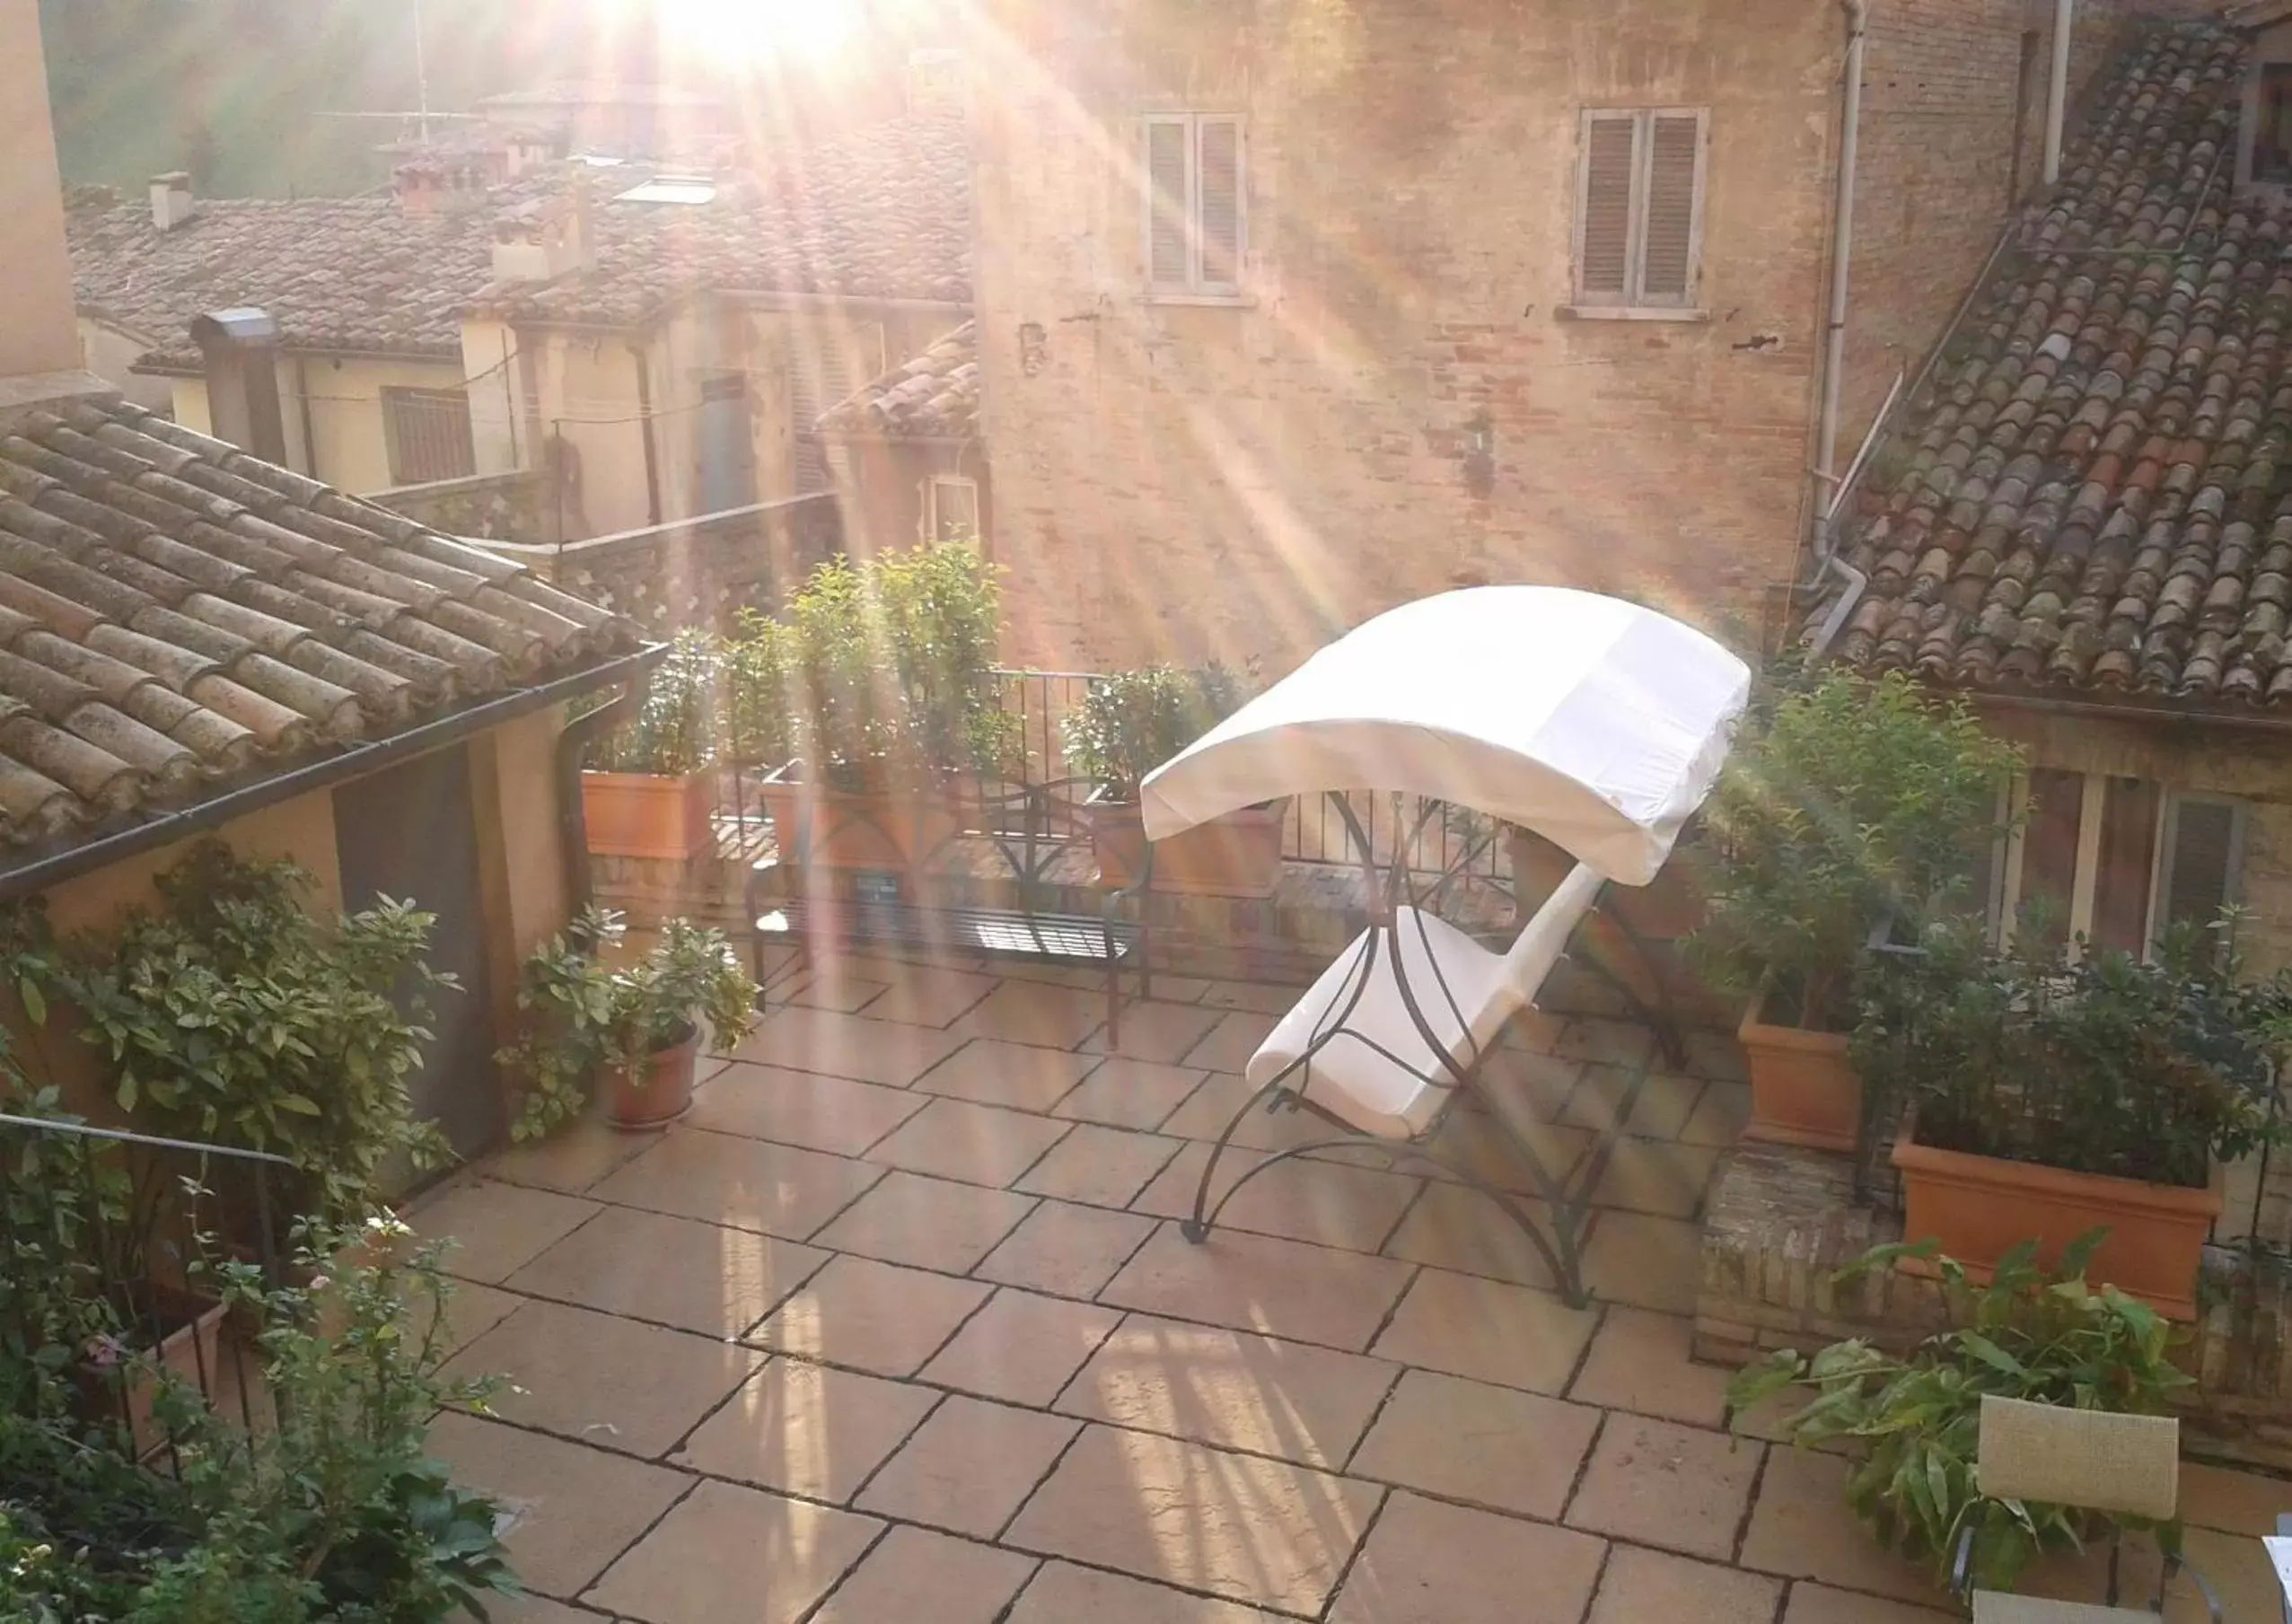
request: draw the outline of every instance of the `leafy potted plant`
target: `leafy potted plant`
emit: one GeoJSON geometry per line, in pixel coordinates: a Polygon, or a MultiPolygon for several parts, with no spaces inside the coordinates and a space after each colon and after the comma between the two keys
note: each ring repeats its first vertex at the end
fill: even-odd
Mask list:
{"type": "Polygon", "coordinates": [[[816,566],[778,621],[747,616],[732,657],[740,672],[734,726],[757,758],[786,760],[760,788],[780,852],[812,866],[911,871],[946,847],[964,825],[966,774],[999,774],[1009,766],[1018,720],[1005,710],[993,676],[1000,605],[997,572],[968,546],[950,541],[856,562],[839,557],[816,566]]]}
{"type": "Polygon", "coordinates": [[[114,937],[75,937],[49,977],[50,989],[78,1009],[81,1036],[102,1054],[117,1105],[141,1131],[283,1155],[302,1171],[302,1188],[283,1192],[294,1210],[332,1219],[359,1218],[373,1209],[391,1169],[409,1162],[417,1170],[438,1164],[449,1154],[435,1126],[417,1121],[408,1086],[430,1040],[428,996],[457,988],[453,977],[430,970],[424,958],[434,917],[388,899],[328,923],[307,907],[312,876],[291,863],[242,858],[219,841],[207,840],[155,879],[162,909],[132,914],[114,937]]]}
{"type": "Polygon", "coordinates": [[[1989,951],[1971,926],[1939,926],[1928,932],[1922,952],[1865,979],[1865,1008],[1853,1054],[1875,1099],[1902,1108],[1892,1159],[1903,1184],[1907,1235],[1933,1238],[1977,1277],[2023,1242],[2035,1240],[2040,1262],[2058,1257],[2074,1235],[2105,1225],[2088,1271],[2178,1319],[2191,1319],[2202,1244],[2223,1204],[2217,1164],[2287,1137],[2271,1113],[2273,1040],[2292,1005],[2292,983],[2241,983],[2233,953],[2209,951],[2205,933],[2184,927],[2170,934],[2151,961],[2086,945],[2076,952],[2034,930],[2018,933],[2016,948],[1989,951]]]}
{"type": "MultiPolygon", "coordinates": [[[[1221,665],[1189,672],[1164,665],[1095,679],[1082,705],[1062,722],[1067,759],[1077,776],[1098,781],[1088,801],[1086,818],[1102,886],[1113,891],[1132,887],[1147,875],[1147,848],[1138,802],[1140,782],[1238,708],[1244,696],[1236,677],[1221,665]]],[[[1176,893],[1261,898],[1271,895],[1281,875],[1283,823],[1289,803],[1285,799],[1239,810],[1155,844],[1151,855],[1151,889],[1176,893]]]]}
{"type": "Polygon", "coordinates": [[[712,769],[716,755],[716,688],[720,654],[715,639],[704,632],[685,631],[653,672],[637,717],[593,743],[580,782],[588,849],[595,854],[685,862],[711,849],[712,769]]]}
{"type": "Polygon", "coordinates": [[[2015,750],[1984,733],[1966,706],[1934,702],[1897,672],[1875,680],[1835,674],[1806,685],[1786,680],[1765,691],[1743,726],[1728,764],[1705,809],[1699,879],[1708,899],[1704,919],[1687,942],[1690,963],[1712,984],[1748,1000],[1738,1032],[1752,1074],[1752,1113],[1746,1137],[1847,1152],[1857,1148],[1862,1094],[1848,1055],[1855,966],[1875,928],[1982,904],[1971,885],[2001,832],[2002,788],[2019,760],[2015,750]]]}
{"type": "MultiPolygon", "coordinates": [[[[1737,1415],[1779,1391],[1799,1388],[1810,1401],[1784,1423],[1785,1436],[1802,1445],[1849,1441],[1860,1452],[1845,1491],[1849,1505],[1889,1551],[1930,1567],[1946,1585],[1961,1541],[1971,1530],[1971,1581],[1984,1589],[2010,1590],[2022,1568],[2046,1551],[2074,1552],[2127,1521],[2080,1509],[1988,1499],[1978,1489],[1975,1470],[1981,1399],[1987,1395],[2114,1413],[2159,1414],[2191,1379],[2170,1363],[2168,1324],[2151,1309],[2111,1287],[2089,1288],[2082,1273],[2100,1238],[2088,1233],[2068,1245],[2052,1270],[2041,1269],[2028,1243],[2001,1257],[1980,1290],[1970,1272],[1928,1244],[1881,1246],[1840,1274],[1840,1281],[1906,1261],[1921,1261],[1942,1279],[1952,1327],[1926,1339],[1899,1358],[1862,1339],[1842,1340],[1808,1357],[1787,1349],[1745,1369],[1730,1387],[1730,1408],[1737,1415]]],[[[2179,1526],[2152,1524],[2168,1553],[2178,1549],[2179,1526]]]]}
{"type": "Polygon", "coordinates": [[[539,1137],[577,1114],[594,1090],[612,1126],[633,1130],[663,1127],[689,1109],[704,1020],[716,1053],[730,1051],[753,1026],[756,987],[721,934],[677,918],[663,925],[657,944],[632,958],[622,954],[628,930],[621,915],[591,909],[526,960],[518,1003],[526,1018],[525,1031],[496,1058],[526,1079],[527,1090],[512,1128],[517,1140],[539,1137]]]}

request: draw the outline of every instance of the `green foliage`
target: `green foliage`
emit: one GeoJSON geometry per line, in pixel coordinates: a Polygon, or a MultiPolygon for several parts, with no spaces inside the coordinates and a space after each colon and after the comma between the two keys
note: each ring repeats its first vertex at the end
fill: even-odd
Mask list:
{"type": "MultiPolygon", "coordinates": [[[[2083,1409],[2157,1415],[2190,1379],[2168,1361],[2168,1323],[2150,1308],[2109,1287],[2089,1289],[2082,1272],[2103,1232],[2081,1235],[2050,1275],[2033,1266],[2034,1242],[2017,1246],[2002,1260],[1987,1288],[1974,1289],[1957,1263],[1935,1255],[1933,1245],[1878,1247],[1840,1276],[1841,1282],[1913,1256],[1930,1259],[1942,1275],[1955,1324],[1898,1359],[1859,1339],[1841,1341],[1807,1358],[1787,1349],[1745,1369],[1730,1387],[1730,1405],[1738,1412],[1795,1386],[1810,1398],[1784,1425],[1789,1440],[1805,1445],[1851,1439],[1860,1449],[1845,1497],[1887,1549],[1933,1567],[1945,1584],[1964,1531],[1972,1530],[1972,1580],[1981,1588],[2009,1590],[2023,1567],[2042,1552],[2074,1549],[2128,1521],[2083,1510],[1983,1497],[1975,1484],[1980,1399],[1991,1395],[2083,1409]]],[[[2177,1523],[2157,1530],[2170,1549],[2179,1537],[2177,1523]]]]}
{"type": "Polygon", "coordinates": [[[949,542],[887,554],[860,563],[839,556],[817,566],[777,621],[747,612],[728,655],[728,725],[744,760],[802,760],[833,783],[855,788],[888,778],[976,767],[996,772],[1012,765],[1019,747],[1018,719],[1004,710],[993,677],[1000,619],[998,572],[966,544],[949,542]]]}
{"type": "Polygon", "coordinates": [[[2165,1184],[2203,1187],[2215,1157],[2232,1161],[2288,1135],[2272,1118],[2273,1057],[2292,1011],[2292,978],[2246,983],[2235,953],[2187,926],[2169,933],[2150,960],[2082,944],[2080,955],[2035,932],[2019,932],[2013,950],[1989,949],[1976,926],[1960,921],[1929,926],[1916,954],[1891,955],[1860,979],[1862,1014],[1851,1042],[1856,1065],[1872,1100],[1916,1107],[1919,1141],[1943,1148],[2165,1184]]]}
{"type": "Polygon", "coordinates": [[[306,907],[311,877],[288,863],[241,859],[220,842],[206,841],[155,881],[164,911],[134,915],[114,942],[89,936],[75,942],[52,983],[83,1014],[82,1036],[105,1054],[118,1104],[145,1131],[283,1154],[307,1176],[301,1208],[330,1218],[354,1218],[372,1208],[374,1178],[391,1158],[404,1154],[418,1167],[436,1165],[447,1153],[435,1129],[415,1121],[408,1088],[430,1038],[428,994],[456,986],[423,960],[434,917],[390,899],[324,926],[306,907]]]}
{"type": "Polygon", "coordinates": [[[592,909],[527,959],[518,1001],[526,1016],[524,1031],[496,1058],[525,1077],[527,1089],[512,1132],[520,1141],[541,1137],[579,1113],[593,1081],[602,1073],[636,1074],[656,1054],[690,1038],[697,1019],[706,1019],[717,1051],[728,1051],[746,1037],[754,1025],[755,985],[722,935],[680,919],[666,922],[655,946],[627,963],[613,964],[628,932],[621,914],[592,909]]]}
{"type": "Polygon", "coordinates": [[[152,1624],[443,1624],[516,1589],[495,1531],[499,1507],[458,1485],[425,1453],[428,1422],[443,1405],[482,1407],[495,1383],[446,1380],[443,1308],[449,1295],[435,1246],[402,1258],[408,1233],[395,1220],[377,1218],[356,1232],[311,1225],[296,1260],[307,1286],[269,1291],[250,1265],[225,1266],[223,1295],[258,1331],[264,1389],[277,1398],[277,1425],[247,1430],[200,1403],[178,1380],[154,1372],[180,1471],[138,1464],[112,1435],[75,1426],[57,1405],[15,1401],[0,1409],[0,1616],[71,1624],[96,1619],[152,1624]]]}
{"type": "Polygon", "coordinates": [[[1963,702],[1936,703],[1897,672],[1877,680],[1832,674],[1809,684],[1788,678],[1764,691],[1743,723],[1730,759],[1704,812],[1703,882],[1708,903],[1708,920],[1689,941],[1696,968],[1713,981],[1746,996],[1768,987],[1808,1025],[1844,1024],[1852,967],[1873,926],[1892,915],[1912,924],[1973,904],[1968,882],[2000,834],[2000,788],[2019,762],[2016,751],[1985,733],[1963,702]]]}
{"type": "Polygon", "coordinates": [[[688,630],[676,635],[670,650],[652,673],[636,718],[593,742],[585,765],[602,770],[681,777],[703,770],[717,758],[719,737],[717,689],[724,655],[718,640],[704,631],[688,630]]]}
{"type": "Polygon", "coordinates": [[[1190,672],[1165,665],[1106,676],[1093,681],[1083,704],[1062,723],[1067,762],[1076,776],[1101,781],[1117,801],[1136,801],[1141,780],[1238,709],[1244,697],[1242,682],[1225,666],[1214,664],[1190,672]]]}

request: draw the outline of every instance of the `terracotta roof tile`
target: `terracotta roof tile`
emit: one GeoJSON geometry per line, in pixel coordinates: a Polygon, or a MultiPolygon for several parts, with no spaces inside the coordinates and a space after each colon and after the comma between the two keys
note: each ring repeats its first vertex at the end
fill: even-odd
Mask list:
{"type": "Polygon", "coordinates": [[[834,435],[899,438],[970,438],[977,435],[979,391],[976,322],[966,322],[926,347],[920,355],[874,379],[820,417],[818,432],[834,435]]]}
{"type": "Polygon", "coordinates": [[[514,565],[310,482],[109,396],[80,397],[19,414],[1,442],[0,570],[0,845],[21,845],[188,803],[247,779],[286,768],[321,744],[369,742],[514,685],[573,673],[637,642],[631,623],[566,596],[514,565]]]}
{"type": "MultiPolygon", "coordinates": [[[[2057,196],[2030,222],[1877,461],[1891,478],[1865,490],[1840,548],[1870,584],[1831,651],[1848,663],[1973,685],[2007,684],[2203,702],[2269,705],[2292,693],[2284,629],[2292,549],[2292,219],[2276,200],[2234,196],[2232,170],[2245,48],[2237,35],[2213,23],[2150,23],[2105,88],[2057,196]]],[[[1838,601],[1835,587],[1806,623],[1810,636],[1838,601]]]]}
{"type": "Polygon", "coordinates": [[[146,363],[167,370],[198,367],[188,329],[198,314],[247,304],[269,312],[289,348],[458,357],[461,314],[478,304],[513,314],[633,326],[667,301],[698,288],[966,302],[970,299],[970,154],[961,119],[934,116],[883,121],[789,154],[761,174],[718,180],[715,201],[688,205],[618,201],[651,172],[635,164],[591,171],[595,268],[545,285],[494,283],[492,252],[497,214],[566,187],[570,169],[500,188],[490,208],[411,215],[391,198],[200,200],[187,223],[162,233],[141,201],[73,210],[68,229],[78,304],[152,343],[146,363]]]}

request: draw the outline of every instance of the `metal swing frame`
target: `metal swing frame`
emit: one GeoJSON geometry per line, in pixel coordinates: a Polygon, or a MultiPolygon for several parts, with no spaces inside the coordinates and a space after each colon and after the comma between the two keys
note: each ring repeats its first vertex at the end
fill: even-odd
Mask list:
{"type": "MultiPolygon", "coordinates": [[[[1406,856],[1439,805],[1429,802],[1406,839],[1397,840],[1388,872],[1381,878],[1372,841],[1345,794],[1329,794],[1357,849],[1371,897],[1370,917],[1345,995],[1324,1010],[1304,1051],[1246,1100],[1214,1142],[1200,1176],[1190,1216],[1181,1226],[1189,1242],[1205,1242],[1228,1202],[1254,1178],[1276,1165],[1330,1150],[1375,1148],[1397,1167],[1414,1163],[1436,1169],[1489,1199],[1531,1242],[1571,1307],[1587,1306],[1591,1297],[1583,1279],[1584,1235],[1595,1191],[1655,1062],[1652,1053],[1639,1062],[1609,1124],[1576,1170],[1558,1177],[1509,1118],[1499,1097],[1480,1084],[1480,1070],[1498,1042],[1480,1043],[1445,981],[1423,926],[1424,902],[1437,898],[1480,848],[1476,845],[1424,891],[1411,886],[1406,856]],[[1409,1138],[1389,1138],[1360,1130],[1310,1097],[1313,1060],[1344,1038],[1364,1044],[1445,1096],[1428,1122],[1409,1138]],[[1430,1147],[1462,1094],[1477,1095],[1512,1157],[1527,1172],[1551,1217],[1549,1237],[1515,1196],[1430,1147]],[[1245,1171],[1211,1204],[1209,1193],[1225,1151],[1252,1111],[1306,1110],[1341,1131],[1334,1137],[1286,1148],[1245,1171]],[[1394,984],[1417,1035],[1440,1065],[1433,1075],[1347,1024],[1372,980],[1380,950],[1391,953],[1394,984]],[[1461,1058],[1436,1033],[1411,985],[1400,936],[1403,901],[1415,920],[1427,966],[1469,1053],[1461,1058]]],[[[1649,973],[1660,1009],[1652,1009],[1594,954],[1583,959],[1656,1030],[1661,1051],[1676,1065],[1683,1049],[1671,996],[1641,938],[1618,914],[1609,915],[1649,973]]],[[[1605,881],[1573,931],[1559,962],[1577,961],[1579,940],[1613,887],[1605,881]]]]}

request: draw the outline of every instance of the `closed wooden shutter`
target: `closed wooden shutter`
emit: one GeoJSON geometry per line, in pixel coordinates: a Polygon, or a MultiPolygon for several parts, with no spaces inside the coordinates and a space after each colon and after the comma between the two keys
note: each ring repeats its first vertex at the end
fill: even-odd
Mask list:
{"type": "Polygon", "coordinates": [[[1197,127],[1198,142],[1197,189],[1202,284],[1216,289],[1238,286],[1243,239],[1243,212],[1241,135],[1238,120],[1222,118],[1201,118],[1197,127]]]}
{"type": "Polygon", "coordinates": [[[1579,215],[1578,294],[1590,299],[1620,302],[1629,299],[1638,123],[1636,114],[1586,114],[1579,215]]]}
{"type": "Polygon", "coordinates": [[[2164,865],[2156,922],[2158,931],[2178,925],[2209,926],[2236,895],[2241,840],[2239,809],[2235,803],[2175,797],[2168,833],[2169,846],[2164,865]]]}
{"type": "Polygon", "coordinates": [[[1688,303],[1691,294],[1702,142],[1700,115],[1656,115],[1650,119],[1640,294],[1647,303],[1688,303]]]}
{"type": "Polygon", "coordinates": [[[2163,794],[2158,786],[2126,777],[2111,777],[2105,789],[2090,937],[2101,946],[2135,952],[2143,952],[2163,794]]]}
{"type": "Polygon", "coordinates": [[[1189,233],[1191,209],[1189,184],[1189,122],[1183,119],[1151,119],[1146,125],[1146,163],[1148,186],[1146,233],[1149,281],[1155,285],[1182,287],[1190,284],[1191,268],[1189,233]]]}

